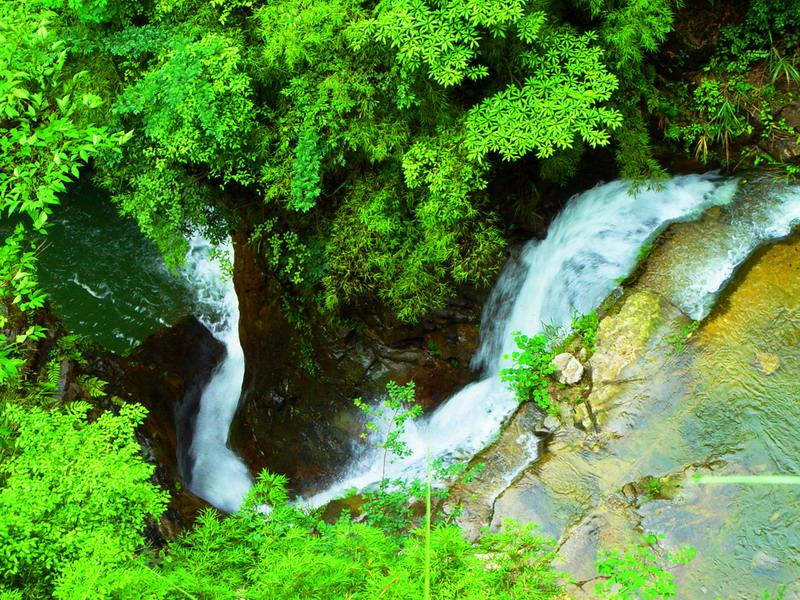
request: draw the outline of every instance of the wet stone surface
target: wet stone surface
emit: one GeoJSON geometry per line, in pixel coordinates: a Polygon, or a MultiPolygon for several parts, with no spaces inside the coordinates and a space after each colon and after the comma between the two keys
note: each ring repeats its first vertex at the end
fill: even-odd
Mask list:
{"type": "MultiPolygon", "coordinates": [[[[596,573],[594,563],[598,549],[635,544],[642,532],[659,533],[662,552],[674,552],[689,544],[699,551],[691,564],[670,569],[676,574],[681,598],[752,598],[786,585],[786,598],[800,598],[800,493],[789,486],[749,485],[702,485],[695,482],[695,474],[744,475],[800,473],[800,442],[796,432],[800,411],[800,236],[764,248],[753,256],[730,283],[711,314],[694,334],[686,328],[691,321],[666,299],[674,288],[659,289],[660,282],[668,281],[670,267],[679,256],[680,233],[673,234],[663,256],[656,247],[651,268],[667,272],[644,275],[622,300],[619,310],[602,321],[597,351],[590,361],[592,385],[589,401],[598,428],[575,428],[569,419],[561,419],[561,426],[544,437],[546,450],[538,460],[520,471],[514,481],[473,514],[476,523],[490,518],[491,527],[501,527],[504,517],[540,524],[543,532],[557,538],[562,565],[579,583],[571,589],[575,597],[589,596],[596,573]]],[[[484,459],[498,461],[494,454],[513,454],[515,447],[499,443],[483,453],[484,459]]],[[[694,227],[684,228],[690,241],[700,236],[694,227]]]]}

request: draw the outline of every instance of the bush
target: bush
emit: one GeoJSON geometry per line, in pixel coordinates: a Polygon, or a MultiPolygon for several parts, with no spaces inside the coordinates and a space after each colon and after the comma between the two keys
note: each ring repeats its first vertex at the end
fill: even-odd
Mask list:
{"type": "Polygon", "coordinates": [[[142,534],[147,521],[163,513],[167,496],[150,482],[154,468],[143,460],[133,432],[147,413],[140,405],[125,405],[116,416],[108,411],[90,423],[87,415],[90,405],[77,401],[63,410],[24,409],[10,405],[2,409],[3,428],[0,435],[9,455],[0,466],[0,476],[3,486],[0,492],[0,585],[21,589],[30,597],[46,597],[61,577],[68,577],[77,561],[90,561],[94,574],[131,559],[144,542],[142,534]]]}
{"type": "Polygon", "coordinates": [[[549,377],[555,370],[552,364],[554,353],[548,349],[551,344],[547,336],[541,334],[529,337],[519,332],[514,332],[514,339],[520,351],[512,353],[511,357],[514,363],[514,367],[501,370],[500,379],[508,384],[520,402],[534,401],[540,408],[549,412],[556,412],[548,391],[549,377]]]}

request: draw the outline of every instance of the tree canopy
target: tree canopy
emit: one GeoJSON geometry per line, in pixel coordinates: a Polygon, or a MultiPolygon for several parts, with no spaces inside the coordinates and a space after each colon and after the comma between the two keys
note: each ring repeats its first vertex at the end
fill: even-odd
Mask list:
{"type": "MultiPolygon", "coordinates": [[[[670,0],[632,0],[536,2],[481,0],[386,0],[375,3],[340,0],[223,1],[43,0],[27,3],[5,0],[10,18],[5,29],[22,40],[30,57],[6,70],[31,83],[49,67],[56,76],[29,90],[7,81],[6,114],[47,114],[48,127],[38,135],[68,138],[41,175],[63,185],[65,175],[75,176],[76,162],[93,158],[98,180],[113,192],[115,202],[156,242],[172,265],[181,262],[188,232],[197,228],[219,238],[243,221],[286,293],[305,298],[324,310],[335,310],[347,303],[375,299],[410,321],[441,305],[460,284],[485,285],[497,270],[506,233],[498,219],[498,205],[486,194],[500,164],[534,156],[544,173],[573,168],[582,148],[603,146],[622,136],[624,111],[635,111],[636,97],[620,110],[620,95],[641,80],[644,54],[655,49],[672,25],[670,0]],[[115,141],[125,141],[120,151],[111,151],[115,141]]],[[[16,135],[29,139],[28,120],[21,120],[16,135]]],[[[6,152],[28,152],[15,140],[6,152]]]]}

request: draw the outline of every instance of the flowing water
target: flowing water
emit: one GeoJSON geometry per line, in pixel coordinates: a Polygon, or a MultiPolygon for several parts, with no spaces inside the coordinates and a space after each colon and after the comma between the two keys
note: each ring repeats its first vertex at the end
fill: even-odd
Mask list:
{"type": "Polygon", "coordinates": [[[39,273],[42,286],[49,294],[65,324],[72,333],[88,336],[112,351],[125,354],[151,334],[196,311],[196,290],[183,277],[166,269],[157,250],[139,231],[134,223],[121,218],[105,196],[89,186],[81,186],[72,190],[52,218],[47,247],[41,255],[39,273]]]}
{"type": "MultiPolygon", "coordinates": [[[[800,440],[797,429],[800,415],[800,235],[791,239],[759,251],[704,323],[686,357],[687,372],[683,385],[672,393],[660,417],[651,421],[663,439],[672,439],[675,447],[665,459],[680,466],[716,458],[715,475],[758,475],[785,474],[800,475],[800,440]]],[[[754,598],[764,589],[776,589],[780,583],[789,585],[786,598],[800,598],[800,486],[761,485],[687,486],[670,502],[662,501],[644,507],[644,527],[663,532],[670,547],[688,543],[698,548],[698,557],[682,577],[687,598],[754,598]]]]}
{"type": "MultiPolygon", "coordinates": [[[[797,440],[799,359],[800,241],[767,249],[759,264],[790,265],[784,272],[753,267],[737,275],[737,268],[762,243],[787,235],[800,216],[800,191],[767,183],[738,190],[735,182],[711,175],[675,177],[660,188],[631,194],[623,182],[606,183],[573,198],[552,224],[546,240],[528,243],[503,271],[483,312],[481,345],[472,363],[482,376],[429,415],[410,424],[406,438],[413,455],[388,467],[390,476],[416,477],[423,472],[426,453],[452,462],[466,461],[492,441],[518,405],[496,375],[506,365],[513,331],[535,334],[545,326],[567,327],[574,312],[584,313],[595,308],[636,264],[641,246],[677,220],[680,242],[672,243],[672,232],[651,258],[641,278],[641,285],[655,289],[693,318],[704,318],[731,277],[736,288],[704,323],[693,346],[647,380],[634,400],[641,406],[650,397],[653,405],[625,421],[629,429],[613,452],[587,452],[581,448],[536,463],[537,440],[520,435],[522,448],[497,476],[500,490],[517,480],[518,492],[502,495],[504,502],[536,503],[536,516],[554,532],[579,521],[592,504],[615,496],[624,482],[646,475],[665,476],[699,461],[720,460],[722,473],[799,473],[797,440]],[[533,462],[536,474],[518,478],[533,462]]],[[[43,256],[41,277],[71,330],[89,335],[122,353],[151,333],[189,312],[195,312],[226,346],[226,355],[203,394],[191,451],[195,463],[189,488],[223,510],[234,511],[253,482],[246,468],[226,444],[230,422],[239,400],[244,361],[238,338],[238,303],[230,279],[203,240],[194,239],[182,275],[166,272],[155,250],[105,203],[88,194],[69,202],[56,220],[49,250],[43,256]]],[[[665,533],[668,548],[691,542],[701,551],[692,568],[680,573],[685,587],[701,597],[749,598],[775,583],[789,583],[798,576],[798,495],[795,489],[737,486],[709,489],[687,487],[677,498],[645,503],[637,516],[642,527],[665,533]]],[[[333,487],[307,501],[317,506],[348,488],[373,484],[381,475],[382,456],[367,448],[333,487]]]]}
{"type": "MultiPolygon", "coordinates": [[[[568,327],[573,314],[590,312],[613,291],[617,282],[635,266],[640,247],[670,223],[698,218],[708,207],[730,203],[737,184],[712,175],[675,177],[656,189],[641,189],[632,194],[625,182],[614,182],[598,186],[573,198],[550,226],[546,240],[529,242],[524,248],[517,264],[510,264],[500,276],[483,313],[481,342],[473,363],[482,373],[481,380],[466,387],[429,416],[409,425],[405,439],[411,450],[411,456],[390,464],[387,474],[393,477],[417,477],[424,472],[426,456],[442,459],[446,462],[467,461],[497,435],[502,425],[519,405],[498,376],[499,369],[511,364],[507,356],[514,350],[511,332],[520,331],[532,336],[545,326],[568,327]]],[[[367,450],[332,488],[308,500],[313,505],[321,504],[348,489],[364,487],[378,481],[383,474],[383,452],[367,450]]],[[[535,453],[536,444],[530,444],[530,452],[535,453]]]]}
{"type": "Polygon", "coordinates": [[[244,359],[238,337],[238,303],[230,276],[223,267],[231,252],[230,246],[214,254],[209,243],[198,237],[191,241],[185,264],[180,273],[167,271],[157,250],[141,234],[134,223],[121,218],[103,194],[87,185],[72,190],[51,220],[48,244],[40,259],[40,281],[71,333],[88,336],[113,352],[125,354],[151,334],[170,325],[186,314],[195,314],[226,347],[226,355],[203,393],[190,452],[194,460],[190,489],[216,506],[230,512],[235,511],[252,482],[246,467],[226,445],[229,425],[238,404],[244,369],[244,359]]]}
{"type": "Polygon", "coordinates": [[[664,248],[648,260],[648,267],[642,282],[667,297],[686,314],[693,319],[700,320],[709,313],[717,296],[742,262],[762,243],[787,236],[800,218],[800,188],[766,178],[743,184],[730,203],[708,212],[701,220],[682,225],[679,232],[680,244],[670,245],[668,239],[664,248]]]}
{"type": "Polygon", "coordinates": [[[495,525],[505,516],[541,523],[547,532],[562,539],[561,551],[569,570],[580,580],[593,578],[593,559],[599,548],[634,543],[639,531],[653,531],[665,536],[661,545],[673,552],[686,543],[698,549],[697,559],[678,571],[681,598],[754,598],[787,584],[786,598],[800,598],[800,488],[760,485],[693,486],[691,474],[740,475],[800,474],[800,447],[797,435],[800,403],[800,236],[769,245],[764,243],[787,236],[800,221],[800,188],[764,181],[744,185],[731,202],[707,212],[701,220],[673,226],[654,252],[630,294],[655,292],[695,318],[705,318],[697,333],[680,352],[668,336],[679,334],[687,319],[663,308],[650,337],[650,347],[611,389],[611,401],[605,400],[599,437],[566,432],[552,443],[549,451],[506,490],[493,506],[495,525]],[[643,482],[654,476],[661,481],[652,499],[643,492],[643,482]]]}
{"type": "MultiPolygon", "coordinates": [[[[190,451],[193,461],[192,473],[189,488],[196,494],[226,512],[236,512],[253,482],[246,465],[227,445],[230,425],[239,402],[244,374],[244,358],[239,339],[239,316],[238,301],[230,274],[223,271],[224,258],[217,258],[211,253],[212,247],[204,240],[196,238],[191,243],[184,274],[198,292],[199,304],[202,310],[201,319],[217,338],[225,345],[226,355],[203,392],[190,451]]],[[[224,248],[228,261],[232,258],[232,246],[224,248]]]]}

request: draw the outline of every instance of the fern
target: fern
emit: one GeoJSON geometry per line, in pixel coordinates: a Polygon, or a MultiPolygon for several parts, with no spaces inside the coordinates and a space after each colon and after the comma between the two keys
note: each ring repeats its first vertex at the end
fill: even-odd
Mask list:
{"type": "Polygon", "coordinates": [[[104,388],[108,383],[94,376],[81,375],[77,379],[77,381],[85,394],[86,394],[91,398],[99,398],[105,396],[104,388]]]}

